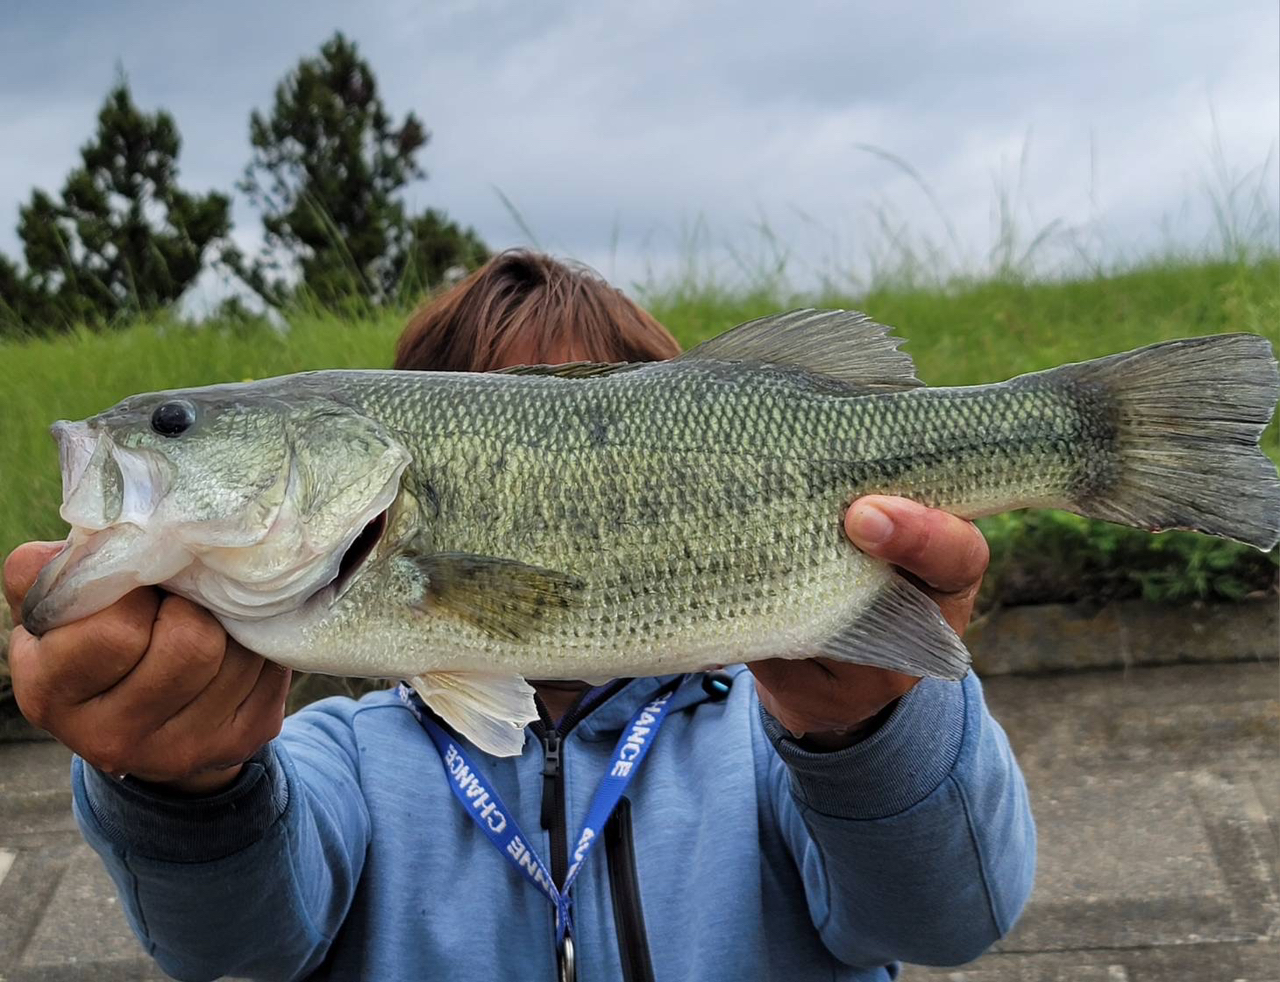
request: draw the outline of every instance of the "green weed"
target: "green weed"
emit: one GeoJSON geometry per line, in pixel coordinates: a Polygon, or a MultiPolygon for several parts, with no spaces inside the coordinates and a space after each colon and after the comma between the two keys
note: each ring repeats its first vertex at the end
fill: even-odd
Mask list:
{"type": "MultiPolygon", "coordinates": [[[[889,278],[859,294],[830,286],[818,295],[798,296],[786,286],[785,258],[780,251],[772,260],[745,266],[755,278],[745,286],[730,286],[693,263],[675,280],[642,288],[642,300],[687,347],[745,320],[797,305],[857,307],[898,328],[925,381],[934,385],[978,384],[1177,337],[1228,331],[1254,331],[1280,344],[1280,261],[1273,256],[1201,261],[1172,259],[1117,274],[1039,283],[1015,276],[923,286],[889,278]]],[[[47,426],[58,418],[83,418],[132,393],[263,377],[317,368],[386,367],[408,310],[371,310],[345,321],[314,308],[291,312],[282,331],[240,311],[199,327],[163,317],[108,334],[81,332],[55,338],[0,344],[0,365],[7,383],[0,393],[0,556],[27,538],[61,538],[59,468],[47,426]]],[[[1173,602],[1192,597],[1234,598],[1274,583],[1276,558],[1202,536],[1171,533],[1159,537],[1053,513],[1021,513],[983,521],[995,556],[988,590],[1010,598],[1141,595],[1173,602]]],[[[1265,451],[1280,462],[1280,433],[1274,420],[1262,439],[1265,451]]]]}

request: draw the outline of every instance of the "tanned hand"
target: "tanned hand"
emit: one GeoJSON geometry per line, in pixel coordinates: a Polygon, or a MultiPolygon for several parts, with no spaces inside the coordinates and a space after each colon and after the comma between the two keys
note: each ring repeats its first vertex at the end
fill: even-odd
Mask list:
{"type": "MultiPolygon", "coordinates": [[[[987,543],[974,524],[902,498],[868,496],[855,501],[846,514],[844,530],[854,544],[868,554],[886,560],[914,577],[927,595],[937,602],[945,619],[959,635],[966,629],[989,559],[987,543]]],[[[803,744],[812,750],[830,750],[849,746],[879,721],[892,705],[918,682],[919,678],[885,669],[819,658],[802,660],[775,659],[750,664],[762,705],[791,733],[804,736],[803,744]]]]}
{"type": "MultiPolygon", "coordinates": [[[[98,769],[113,776],[128,775],[187,794],[212,794],[235,779],[243,762],[280,732],[290,678],[289,671],[270,663],[231,640],[212,615],[184,599],[146,587],[133,592],[100,613],[53,630],[37,639],[19,625],[11,637],[9,659],[15,697],[24,715],[98,769]]],[[[4,564],[4,593],[15,622],[19,624],[22,601],[43,566],[59,551],[59,543],[28,543],[13,551],[4,564]]]]}

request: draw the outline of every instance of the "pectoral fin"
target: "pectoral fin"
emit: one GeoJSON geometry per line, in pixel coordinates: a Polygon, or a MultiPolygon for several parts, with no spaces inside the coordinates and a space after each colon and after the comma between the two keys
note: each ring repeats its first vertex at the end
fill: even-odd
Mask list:
{"type": "Polygon", "coordinates": [[[582,587],[582,580],[570,574],[538,567],[513,560],[459,553],[409,555],[426,577],[428,591],[423,605],[429,612],[444,612],[458,617],[498,639],[510,641],[523,641],[543,631],[549,618],[571,606],[582,587]]]}
{"type": "Polygon", "coordinates": [[[496,756],[515,756],[522,752],[525,741],[524,726],[538,718],[533,689],[520,675],[457,672],[434,672],[411,678],[410,684],[427,705],[459,733],[480,749],[496,756]]]}

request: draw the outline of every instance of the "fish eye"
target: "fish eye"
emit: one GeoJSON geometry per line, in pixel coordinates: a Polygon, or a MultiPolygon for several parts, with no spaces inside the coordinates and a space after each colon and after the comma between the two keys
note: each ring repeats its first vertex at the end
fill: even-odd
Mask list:
{"type": "Polygon", "coordinates": [[[163,403],[153,411],[150,422],[153,430],[160,435],[171,438],[179,436],[195,424],[196,416],[195,408],[191,403],[179,400],[163,403]]]}

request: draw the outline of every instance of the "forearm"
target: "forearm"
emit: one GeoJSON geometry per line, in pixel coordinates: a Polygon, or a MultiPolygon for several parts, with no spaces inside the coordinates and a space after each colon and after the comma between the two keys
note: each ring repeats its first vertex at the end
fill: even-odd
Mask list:
{"type": "Polygon", "coordinates": [[[306,747],[299,747],[296,761],[284,741],[278,741],[253,760],[227,790],[209,798],[182,798],[129,782],[121,784],[76,760],[73,773],[76,815],[86,839],[101,856],[116,885],[133,930],[163,969],[182,979],[214,979],[225,975],[284,980],[300,978],[318,966],[350,903],[363,862],[368,825],[359,793],[333,789],[343,778],[323,770],[319,777],[306,747]]]}
{"type": "Polygon", "coordinates": [[[902,700],[887,721],[861,743],[833,753],[809,753],[787,737],[767,714],[761,714],[764,727],[782,762],[776,792],[779,814],[804,872],[813,920],[833,953],[852,964],[882,964],[895,959],[927,964],[960,964],[975,957],[1011,928],[1031,889],[1036,843],[1024,783],[1002,731],[986,711],[978,682],[972,676],[961,684],[925,681],[902,700]]]}

